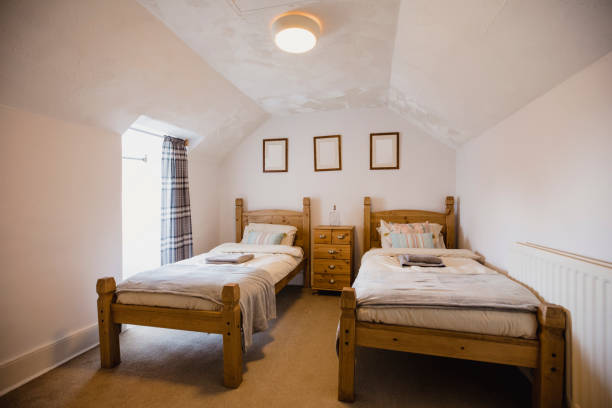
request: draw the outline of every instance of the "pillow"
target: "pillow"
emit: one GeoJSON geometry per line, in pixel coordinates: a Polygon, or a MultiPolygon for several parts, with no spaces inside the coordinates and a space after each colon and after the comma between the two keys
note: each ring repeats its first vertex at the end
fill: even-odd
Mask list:
{"type": "Polygon", "coordinates": [[[391,232],[391,225],[383,220],[381,218],[380,226],[376,229],[379,233],[382,248],[390,248],[392,247],[391,240],[389,235],[391,232]]]}
{"type": "Polygon", "coordinates": [[[295,236],[297,232],[297,228],[295,226],[287,225],[276,224],[254,223],[249,223],[245,228],[242,243],[246,243],[246,238],[251,231],[269,232],[284,233],[283,238],[280,243],[282,245],[287,245],[291,246],[294,244],[295,236]]]}
{"type": "Polygon", "coordinates": [[[434,248],[433,233],[430,232],[426,233],[403,233],[391,232],[389,235],[393,248],[434,248]]]}
{"type": "Polygon", "coordinates": [[[285,235],[284,233],[272,232],[254,231],[250,231],[246,237],[246,242],[244,238],[242,242],[248,244],[267,245],[280,245],[282,240],[285,235]]]}
{"type": "Polygon", "coordinates": [[[444,239],[441,233],[443,226],[439,224],[426,222],[424,223],[416,223],[404,224],[388,223],[381,219],[381,225],[378,229],[381,236],[381,244],[383,248],[391,248],[392,246],[391,240],[389,234],[394,233],[414,234],[433,233],[433,248],[445,248],[444,239]]]}

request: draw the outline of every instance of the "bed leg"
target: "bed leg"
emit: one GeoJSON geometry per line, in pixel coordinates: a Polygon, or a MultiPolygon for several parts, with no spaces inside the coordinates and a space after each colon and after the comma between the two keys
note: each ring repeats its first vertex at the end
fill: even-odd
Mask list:
{"type": "Polygon", "coordinates": [[[339,341],[339,366],[338,389],[338,399],[341,401],[352,402],[354,398],[355,366],[355,358],[356,336],[355,330],[356,322],[356,297],[354,288],[350,288],[344,287],[341,296],[341,311],[339,341]]]}
{"type": "Polygon", "coordinates": [[[310,269],[311,267],[308,258],[306,258],[304,263],[303,278],[304,283],[303,286],[305,288],[310,288],[310,277],[311,273],[310,269]]]}
{"type": "Polygon", "coordinates": [[[223,287],[222,293],[224,330],[223,335],[223,350],[224,372],[224,386],[231,388],[236,388],[242,383],[242,373],[243,359],[241,329],[241,314],[239,301],[240,297],[240,289],[238,284],[228,284],[223,287]]]}
{"type": "Polygon", "coordinates": [[[98,295],[97,306],[99,333],[100,350],[101,368],[112,368],[120,363],[120,353],[119,336],[121,329],[121,325],[113,322],[111,312],[111,305],[115,296],[116,284],[114,278],[110,277],[97,280],[96,289],[98,295]]]}
{"type": "Polygon", "coordinates": [[[564,335],[566,324],[566,317],[564,309],[558,306],[549,304],[542,304],[538,311],[538,318],[540,326],[539,336],[540,344],[540,348],[538,366],[536,369],[533,387],[533,407],[542,408],[559,408],[563,407],[564,385],[565,341],[564,335]]]}

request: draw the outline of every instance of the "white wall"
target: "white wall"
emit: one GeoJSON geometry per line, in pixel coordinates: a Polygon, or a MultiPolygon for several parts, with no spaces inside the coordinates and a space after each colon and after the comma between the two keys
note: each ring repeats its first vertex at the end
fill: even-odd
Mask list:
{"type": "Polygon", "coordinates": [[[284,209],[301,209],[303,196],[311,196],[311,206],[312,226],[328,223],[328,211],[332,204],[336,203],[343,224],[351,224],[357,226],[357,246],[361,249],[363,214],[363,196],[372,196],[374,209],[411,208],[443,211],[445,196],[455,194],[455,151],[431,138],[396,114],[386,109],[349,109],[336,111],[272,117],[240,144],[223,163],[221,170],[223,182],[219,190],[222,198],[219,210],[221,215],[220,241],[232,241],[235,237],[233,202],[236,197],[245,197],[247,210],[252,209],[276,207],[284,209]],[[369,133],[386,131],[400,131],[400,170],[369,170],[369,133]],[[313,155],[313,136],[342,134],[342,171],[314,172],[313,155]],[[262,173],[262,138],[289,138],[289,171],[285,173],[262,173]]]}
{"type": "Polygon", "coordinates": [[[612,258],[612,52],[509,117],[460,149],[457,154],[457,190],[460,214],[460,245],[481,252],[494,265],[506,269],[508,249],[513,241],[527,241],[608,261],[612,258]]]}
{"type": "MultiPolygon", "coordinates": [[[[47,345],[79,330],[89,328],[97,322],[95,285],[98,278],[105,276],[121,277],[121,140],[119,135],[65,122],[0,105],[0,135],[2,146],[0,150],[0,189],[2,196],[0,203],[0,286],[2,290],[0,305],[3,315],[0,321],[0,393],[9,380],[5,362],[32,350],[47,345]]],[[[61,361],[63,350],[53,350],[59,354],[54,356],[61,361]]]]}
{"type": "Polygon", "coordinates": [[[218,160],[202,154],[200,150],[198,149],[194,151],[189,151],[188,162],[190,197],[192,220],[193,250],[196,255],[206,252],[219,244],[219,205],[220,201],[219,192],[219,177],[220,173],[218,160]]]}

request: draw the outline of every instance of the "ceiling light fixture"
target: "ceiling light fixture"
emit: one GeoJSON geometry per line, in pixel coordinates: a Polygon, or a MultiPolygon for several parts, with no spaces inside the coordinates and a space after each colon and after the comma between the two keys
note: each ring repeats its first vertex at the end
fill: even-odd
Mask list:
{"type": "Polygon", "coordinates": [[[275,44],[282,50],[291,53],[303,53],[311,50],[316,44],[320,33],[321,27],[320,23],[316,17],[300,12],[289,12],[276,17],[272,24],[275,44]]]}

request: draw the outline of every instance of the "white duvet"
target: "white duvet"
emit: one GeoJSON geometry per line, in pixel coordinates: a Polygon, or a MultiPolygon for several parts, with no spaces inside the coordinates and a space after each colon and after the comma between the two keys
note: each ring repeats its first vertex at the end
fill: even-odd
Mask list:
{"type": "MultiPolygon", "coordinates": [[[[407,249],[403,248],[383,249],[369,250],[363,257],[360,271],[353,285],[356,291],[358,307],[357,318],[362,321],[487,334],[505,336],[532,338],[536,337],[537,325],[535,313],[510,307],[502,310],[491,307],[461,307],[461,291],[457,291],[457,287],[452,285],[448,288],[441,287],[438,282],[452,281],[455,275],[460,282],[463,275],[468,280],[485,281],[491,280],[500,283],[522,296],[518,303],[526,309],[533,310],[538,301],[533,295],[502,281],[503,276],[480,263],[482,257],[468,250],[439,249],[407,249]],[[412,267],[402,267],[396,256],[401,254],[413,254],[438,256],[442,258],[446,268],[412,267]],[[440,303],[440,299],[453,301],[446,307],[440,303]],[[410,298],[411,291],[417,295],[416,300],[410,298]],[[399,288],[395,292],[389,288],[399,288]],[[424,301],[431,301],[430,306],[424,301]]],[[[517,300],[510,296],[503,300],[503,305],[507,306],[505,302],[517,300]]],[[[497,300],[494,295],[487,293],[489,302],[497,300]]],[[[474,301],[474,291],[472,291],[470,301],[474,301]]],[[[514,283],[504,276],[503,279],[514,283]]]]}
{"type": "MultiPolygon", "coordinates": [[[[303,259],[303,251],[301,247],[278,245],[259,245],[236,243],[225,243],[216,247],[209,252],[175,263],[179,265],[205,265],[207,257],[214,253],[254,253],[254,258],[241,264],[235,265],[236,268],[254,268],[264,270],[270,274],[274,283],[278,282],[290,273],[303,259]]],[[[120,292],[117,296],[117,303],[178,308],[187,309],[216,311],[222,309],[219,304],[199,297],[168,293],[120,292]]]]}

